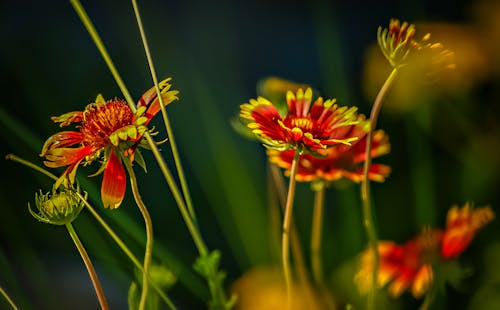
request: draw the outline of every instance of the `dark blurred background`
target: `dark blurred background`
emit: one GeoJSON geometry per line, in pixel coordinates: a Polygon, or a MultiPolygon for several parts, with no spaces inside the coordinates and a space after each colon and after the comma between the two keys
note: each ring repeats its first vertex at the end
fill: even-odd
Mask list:
{"type": "MultiPolygon", "coordinates": [[[[204,237],[209,247],[223,251],[221,266],[227,273],[227,286],[253,267],[279,262],[272,242],[266,178],[266,157],[262,146],[237,134],[229,123],[239,114],[239,105],[257,96],[256,85],[269,75],[311,85],[327,98],[337,98],[341,104],[358,106],[362,113],[369,114],[372,101],[390,69],[375,46],[377,27],[387,25],[391,17],[416,23],[421,36],[427,31],[457,54],[457,70],[431,83],[420,83],[418,75],[404,77],[390,90],[378,126],[390,134],[392,153],[375,161],[392,165],[392,176],[383,184],[372,185],[380,238],[404,242],[426,226],[443,227],[448,207],[472,200],[478,207],[489,204],[498,212],[500,204],[500,125],[498,121],[500,92],[500,7],[495,1],[192,1],[140,1],[139,5],[159,78],[172,76],[174,88],[180,90],[180,100],[168,108],[204,237]]],[[[123,97],[98,52],[68,1],[4,1],[0,3],[1,58],[0,63],[2,102],[0,109],[1,156],[11,152],[42,166],[39,153],[46,138],[60,130],[49,118],[72,110],[81,110],[101,92],[105,98],[123,97]]],[[[7,290],[22,309],[93,309],[98,307],[87,273],[65,229],[36,222],[28,212],[27,202],[33,203],[35,191],[51,189],[51,179],[10,161],[1,160],[2,182],[0,194],[0,285],[7,290]]],[[[166,185],[151,155],[147,154],[149,173],[137,170],[143,196],[151,212],[155,226],[155,261],[164,264],[180,277],[170,294],[180,309],[201,309],[208,294],[203,281],[190,268],[197,254],[166,185]]],[[[325,272],[344,303],[352,297],[350,278],[343,277],[366,242],[361,223],[359,186],[342,182],[327,191],[324,244],[325,272]]],[[[82,1],[131,93],[137,99],[152,83],[131,3],[127,1],[82,1]]],[[[484,229],[459,260],[474,271],[459,288],[448,288],[435,307],[454,309],[499,309],[498,288],[500,284],[500,246],[497,220],[484,229]]],[[[132,264],[85,210],[74,224],[95,263],[112,309],[126,309],[126,294],[133,276],[132,264]]],[[[100,175],[85,184],[95,206],[141,258],[144,241],[143,222],[128,192],[124,204],[116,211],[102,209],[99,198],[100,175]]],[[[299,184],[295,215],[306,250],[309,237],[312,197],[307,184],[299,184]]],[[[416,309],[419,303],[406,295],[392,307],[402,309],[416,309]]],[[[168,144],[161,146],[168,163],[173,164],[168,144]]],[[[165,138],[160,116],[153,122],[165,138]]],[[[82,177],[96,171],[97,165],[82,170],[82,177]]]]}

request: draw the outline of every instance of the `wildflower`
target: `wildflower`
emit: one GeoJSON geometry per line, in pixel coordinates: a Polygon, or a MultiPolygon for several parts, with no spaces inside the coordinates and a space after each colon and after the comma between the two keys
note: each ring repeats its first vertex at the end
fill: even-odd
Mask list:
{"type": "Polygon", "coordinates": [[[416,29],[414,24],[410,24],[406,22],[400,23],[400,21],[396,19],[391,19],[388,28],[379,27],[377,35],[378,44],[382,52],[393,68],[394,67],[398,67],[406,64],[408,55],[413,51],[433,51],[437,52],[436,55],[442,55],[434,60],[438,61],[442,61],[444,56],[448,57],[453,54],[449,51],[444,49],[442,44],[429,42],[431,35],[430,33],[425,34],[419,41],[415,37],[416,29]]]}
{"type": "Polygon", "coordinates": [[[448,211],[445,231],[442,242],[441,253],[442,257],[447,259],[456,257],[462,253],[466,249],[473,239],[477,231],[491,221],[494,217],[493,211],[488,207],[474,209],[470,203],[466,203],[462,208],[458,208],[458,206],[454,206],[448,211]]]}
{"type": "MultiPolygon", "coordinates": [[[[413,296],[418,299],[428,292],[434,281],[434,275],[433,268],[441,268],[443,279],[453,279],[453,275],[447,275],[442,266],[462,253],[472,240],[477,231],[493,219],[494,214],[489,207],[474,209],[468,202],[461,208],[454,206],[448,211],[447,222],[445,230],[426,228],[421,234],[401,245],[388,241],[379,241],[378,245],[379,259],[379,266],[376,284],[380,287],[387,285],[389,293],[396,298],[407,289],[410,289],[413,296]]],[[[368,249],[360,256],[360,269],[354,279],[361,294],[365,294],[371,289],[373,265],[373,253],[372,249],[368,249]]]]}
{"type": "MultiPolygon", "coordinates": [[[[33,210],[29,204],[29,210],[33,217],[42,222],[57,225],[63,225],[71,223],[79,214],[83,208],[84,204],[77,194],[78,190],[71,187],[65,187],[60,190],[55,189],[45,194],[40,190],[40,193],[35,193],[35,204],[38,210],[38,214],[33,210]]],[[[87,193],[85,193],[85,198],[87,197],[87,193]]]]}
{"type": "MultiPolygon", "coordinates": [[[[324,156],[318,157],[311,154],[300,154],[296,177],[296,181],[307,181],[320,180],[332,182],[344,178],[350,179],[355,182],[360,182],[363,177],[363,163],[365,159],[366,135],[369,129],[370,123],[364,116],[360,114],[356,124],[342,128],[344,138],[356,137],[360,138],[349,145],[342,144],[317,152],[324,156]]],[[[381,130],[377,130],[374,134],[372,143],[371,158],[376,157],[386,154],[390,151],[390,146],[388,136],[381,130]]],[[[287,170],[286,174],[290,173],[291,166],[294,155],[292,150],[288,150],[280,152],[272,149],[267,151],[270,161],[287,170]]],[[[390,167],[382,164],[371,164],[370,169],[369,178],[376,181],[383,182],[390,172],[390,167]]]]}
{"type": "MultiPolygon", "coordinates": [[[[102,160],[101,168],[93,175],[97,175],[103,172],[103,179],[101,189],[101,197],[104,207],[117,208],[121,203],[125,194],[126,182],[125,171],[121,161],[125,160],[136,161],[144,167],[142,157],[137,148],[148,130],[147,126],[153,117],[160,109],[160,101],[156,94],[155,88],[151,88],[140,98],[135,113],[124,100],[116,99],[106,100],[100,95],[82,111],[70,112],[57,117],[52,117],[53,121],[64,127],[76,122],[78,131],[63,131],[55,134],[48,138],[44,145],[40,156],[45,158],[44,165],[53,168],[68,166],[56,183],[56,187],[63,183],[73,183],[78,166],[87,165],[98,159],[102,160]]],[[[168,104],[177,98],[178,91],[171,89],[170,78],[160,82],[160,88],[164,104],[168,104]]]]}
{"type": "MultiPolygon", "coordinates": [[[[433,278],[433,273],[430,261],[427,261],[432,255],[441,232],[427,230],[424,234],[413,239],[402,245],[397,244],[389,241],[382,241],[378,242],[379,262],[377,284],[381,287],[388,285],[389,294],[394,297],[400,296],[406,289],[410,289],[412,294],[415,298],[419,298],[430,288],[433,278]],[[434,242],[427,242],[430,240],[434,242]]],[[[361,255],[361,268],[355,277],[355,281],[361,293],[366,294],[370,290],[372,282],[373,258],[373,251],[370,248],[361,255]]]]}
{"type": "Polygon", "coordinates": [[[353,141],[357,140],[357,137],[343,138],[343,127],[356,123],[356,108],[338,107],[335,99],[325,101],[320,97],[312,103],[312,90],[308,87],[305,92],[300,88],[295,94],[288,90],[286,97],[288,108],[283,118],[274,104],[268,100],[262,97],[251,99],[249,103],[241,104],[240,118],[247,120],[247,125],[266,147],[280,151],[294,149],[303,152],[313,152],[340,143],[349,145],[353,141]]]}

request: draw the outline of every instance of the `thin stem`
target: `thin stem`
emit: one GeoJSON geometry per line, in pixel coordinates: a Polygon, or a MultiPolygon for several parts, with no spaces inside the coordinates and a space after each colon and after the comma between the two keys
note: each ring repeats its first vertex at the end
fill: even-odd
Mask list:
{"type": "Polygon", "coordinates": [[[13,160],[11,161],[17,162],[39,172],[40,172],[45,175],[54,180],[58,179],[55,175],[44,169],[32,163],[13,154],[7,154],[5,158],[8,160],[13,160]]]}
{"type": "Polygon", "coordinates": [[[92,282],[96,292],[101,308],[102,309],[109,309],[108,305],[103,292],[102,287],[98,278],[96,272],[90,259],[85,249],[71,223],[67,223],[66,227],[82,258],[87,269],[92,282]]]}
{"type": "Polygon", "coordinates": [[[135,112],[136,108],[134,101],[131,96],[115,66],[108,53],[106,48],[93,24],[85,10],[81,4],[79,0],[70,0],[70,2],[80,18],[103,58],[111,72],[115,80],[123,94],[131,109],[135,112]]]}
{"type": "Polygon", "coordinates": [[[372,276],[372,283],[370,292],[368,298],[368,309],[374,309],[375,305],[375,296],[377,281],[379,259],[379,255],[377,247],[377,236],[372,211],[370,196],[370,187],[369,174],[371,162],[371,153],[373,134],[376,127],[378,116],[381,109],[382,100],[389,87],[395,78],[398,72],[398,68],[394,68],[380,90],[373,105],[370,116],[370,120],[371,124],[367,135],[367,139],[365,151],[364,174],[361,186],[361,193],[363,205],[363,222],[370,246],[374,256],[374,266],[372,276]]]}
{"type": "Polygon", "coordinates": [[[311,260],[313,276],[316,283],[321,286],[323,285],[323,275],[321,255],[321,250],[322,228],[323,224],[324,204],[324,199],[325,189],[324,185],[321,185],[321,188],[315,191],[312,228],[311,235],[311,260]]]}
{"type": "Polygon", "coordinates": [[[149,47],[143,25],[138,6],[136,0],[132,0],[132,2],[143,44],[151,74],[160,103],[162,115],[171,147],[172,153],[183,193],[184,198],[190,215],[195,224],[197,224],[196,216],[194,210],[191,197],[178,151],[173,132],[163,100],[158,84],[158,79],[149,47]]]}
{"type": "Polygon", "coordinates": [[[153,145],[151,149],[155,158],[157,161],[167,183],[171,191],[176,202],[180,212],[200,255],[204,256],[208,254],[208,250],[197,227],[190,216],[185,203],[175,182],[170,171],[167,166],[156,145],[150,134],[146,132],[145,136],[148,141],[150,146],[153,145]]]}
{"type": "Polygon", "coordinates": [[[6,300],[13,310],[18,310],[18,308],[11,298],[10,297],[2,287],[0,285],[0,295],[4,297],[5,301],[6,300]]]}
{"type": "Polygon", "coordinates": [[[122,158],[125,165],[129,174],[131,186],[134,198],[137,205],[144,219],[146,228],[146,246],[144,258],[143,273],[143,282],[141,296],[139,306],[139,310],[143,310],[145,307],[146,299],[149,287],[148,282],[149,266],[150,268],[153,246],[153,224],[149,213],[140,195],[137,180],[131,164],[127,158],[122,158]]]}
{"type": "Polygon", "coordinates": [[[295,193],[295,183],[296,185],[295,176],[297,171],[298,163],[300,152],[295,150],[294,158],[292,162],[288,192],[287,197],[287,201],[285,207],[285,213],[283,222],[282,243],[282,261],[286,287],[287,297],[287,308],[289,309],[291,305],[291,298],[292,278],[290,266],[289,255],[289,237],[290,225],[292,220],[294,195],[295,193]]]}
{"type": "MultiPolygon", "coordinates": [[[[292,219],[290,225],[290,239],[291,249],[293,257],[297,271],[298,276],[301,282],[307,284],[309,287],[309,280],[307,274],[304,258],[302,252],[302,248],[296,227],[293,218],[292,219]]],[[[283,178],[279,168],[276,164],[270,164],[271,176],[274,181],[281,207],[283,211],[285,210],[286,200],[286,190],[283,178]]]]}

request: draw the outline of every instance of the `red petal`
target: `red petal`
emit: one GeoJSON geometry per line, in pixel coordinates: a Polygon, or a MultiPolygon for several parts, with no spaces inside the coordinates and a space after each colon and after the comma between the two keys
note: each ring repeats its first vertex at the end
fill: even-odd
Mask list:
{"type": "Polygon", "coordinates": [[[111,152],[110,157],[106,165],[104,172],[103,180],[101,188],[101,198],[105,208],[109,208],[114,209],[119,207],[123,199],[125,194],[126,184],[126,176],[124,168],[120,160],[113,150],[111,152]]]}

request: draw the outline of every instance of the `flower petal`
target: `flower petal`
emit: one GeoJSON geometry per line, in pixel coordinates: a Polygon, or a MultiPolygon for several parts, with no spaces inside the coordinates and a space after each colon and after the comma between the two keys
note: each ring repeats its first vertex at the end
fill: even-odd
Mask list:
{"type": "Polygon", "coordinates": [[[114,209],[119,207],[123,199],[125,194],[126,184],[126,176],[124,168],[120,160],[113,150],[111,151],[110,156],[105,168],[103,178],[101,189],[101,197],[104,207],[114,209]]]}

